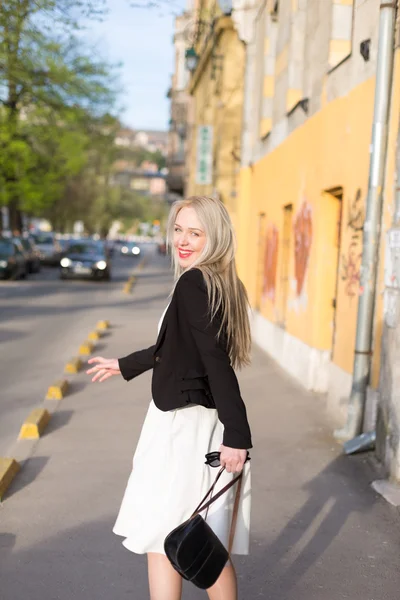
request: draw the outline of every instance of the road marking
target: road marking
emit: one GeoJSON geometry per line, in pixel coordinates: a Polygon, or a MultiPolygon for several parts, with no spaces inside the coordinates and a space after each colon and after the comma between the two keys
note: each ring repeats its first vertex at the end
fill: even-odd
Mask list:
{"type": "Polygon", "coordinates": [[[69,387],[69,382],[65,379],[60,380],[49,386],[47,394],[45,398],[47,400],[61,400],[65,396],[67,391],[69,387]]]}
{"type": "Polygon", "coordinates": [[[42,434],[49,422],[51,417],[49,412],[45,409],[41,408],[37,408],[32,411],[22,425],[18,439],[38,439],[42,434]]]}
{"type": "Polygon", "coordinates": [[[94,347],[94,343],[88,340],[81,344],[81,345],[79,349],[79,354],[82,355],[86,356],[92,354],[94,347]]]}
{"type": "Polygon", "coordinates": [[[20,469],[20,465],[15,459],[11,458],[4,457],[0,457],[0,502],[11,483],[14,478],[20,469]]]}
{"type": "Polygon", "coordinates": [[[81,370],[82,366],[82,360],[78,357],[74,357],[67,363],[64,369],[64,372],[68,374],[75,374],[79,372],[81,370]]]}
{"type": "Polygon", "coordinates": [[[88,336],[88,340],[93,341],[97,341],[100,339],[101,335],[101,331],[91,331],[88,336]]]}

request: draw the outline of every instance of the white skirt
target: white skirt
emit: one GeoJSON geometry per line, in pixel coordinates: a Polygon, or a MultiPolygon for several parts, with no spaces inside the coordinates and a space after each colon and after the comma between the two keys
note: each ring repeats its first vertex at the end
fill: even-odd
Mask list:
{"type": "MultiPolygon", "coordinates": [[[[189,518],[214,481],[219,469],[204,465],[206,453],[219,450],[223,435],[223,425],[218,419],[217,410],[194,405],[166,412],[160,411],[151,400],[133,460],[133,467],[113,531],[124,538],[123,545],[131,551],[140,554],[151,552],[164,554],[164,539],[170,531],[189,518]]],[[[251,479],[250,462],[245,465],[235,536],[232,549],[233,554],[248,554],[251,498],[251,479]]],[[[210,506],[207,518],[209,524],[227,548],[228,543],[236,485],[210,506]]],[[[234,475],[224,472],[219,481],[215,494],[232,479],[234,475]]]]}

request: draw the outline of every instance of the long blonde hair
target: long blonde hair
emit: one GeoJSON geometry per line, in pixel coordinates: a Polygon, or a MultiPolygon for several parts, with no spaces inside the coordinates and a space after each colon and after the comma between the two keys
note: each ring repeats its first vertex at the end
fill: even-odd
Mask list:
{"type": "Polygon", "coordinates": [[[213,319],[219,310],[221,314],[221,326],[218,333],[218,337],[224,332],[227,339],[227,349],[233,368],[240,368],[250,363],[251,338],[249,318],[248,314],[249,304],[247,293],[244,286],[238,277],[235,263],[236,241],[231,220],[228,212],[222,202],[213,198],[204,196],[192,196],[185,200],[176,201],[171,208],[168,220],[167,231],[167,244],[171,249],[171,253],[175,274],[176,282],[185,270],[179,265],[176,254],[173,249],[173,240],[175,223],[178,214],[182,208],[189,207],[194,209],[204,229],[206,236],[205,246],[199,258],[190,268],[197,267],[202,271],[207,288],[210,310],[210,318],[213,319]]]}

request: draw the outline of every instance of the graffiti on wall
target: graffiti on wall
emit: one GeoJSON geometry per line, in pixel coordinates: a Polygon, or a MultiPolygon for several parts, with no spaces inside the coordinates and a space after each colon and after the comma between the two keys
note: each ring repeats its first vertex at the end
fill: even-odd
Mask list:
{"type": "Polygon", "coordinates": [[[312,241],[312,210],[311,205],[304,201],[294,220],[294,233],[295,267],[296,292],[299,297],[302,293],[310,254],[312,241]]]}
{"type": "Polygon", "coordinates": [[[360,276],[362,257],[362,233],[365,217],[364,204],[362,198],[362,190],[358,189],[352,202],[349,203],[347,223],[347,227],[350,231],[350,237],[347,248],[341,258],[341,278],[345,283],[345,294],[350,297],[355,297],[358,293],[360,280],[360,276]]]}
{"type": "Polygon", "coordinates": [[[268,298],[273,302],[275,302],[276,288],[277,263],[278,257],[278,247],[279,235],[278,230],[275,225],[271,225],[268,229],[266,237],[264,262],[263,285],[263,295],[268,298]]]}

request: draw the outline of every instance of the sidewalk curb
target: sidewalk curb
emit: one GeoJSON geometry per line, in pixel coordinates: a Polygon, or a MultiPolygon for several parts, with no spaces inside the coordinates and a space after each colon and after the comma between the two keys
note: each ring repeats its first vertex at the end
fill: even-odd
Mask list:
{"type": "Polygon", "coordinates": [[[94,347],[94,343],[88,340],[84,341],[79,348],[79,355],[84,356],[92,355],[94,347]]]}
{"type": "Polygon", "coordinates": [[[4,457],[0,457],[0,503],[2,500],[4,495],[11,484],[14,478],[20,470],[20,465],[15,459],[11,458],[4,457]]]}
{"type": "Polygon", "coordinates": [[[50,421],[51,417],[49,412],[43,408],[37,408],[32,411],[26,419],[22,425],[18,439],[22,440],[25,439],[37,439],[40,437],[50,421]]]}
{"type": "Polygon", "coordinates": [[[63,399],[67,392],[69,387],[69,383],[67,379],[63,379],[57,381],[53,384],[49,386],[45,399],[46,400],[59,400],[63,399]]]}
{"type": "MultiPolygon", "coordinates": [[[[71,359],[70,359],[66,365],[64,369],[64,373],[69,374],[75,374],[79,372],[82,368],[83,363],[80,357],[75,357],[71,359]]],[[[61,392],[62,394],[62,389],[61,392]]]]}
{"type": "Polygon", "coordinates": [[[88,336],[88,340],[91,341],[97,341],[101,338],[102,334],[102,332],[100,329],[99,331],[95,330],[91,332],[90,332],[88,336]]]}

